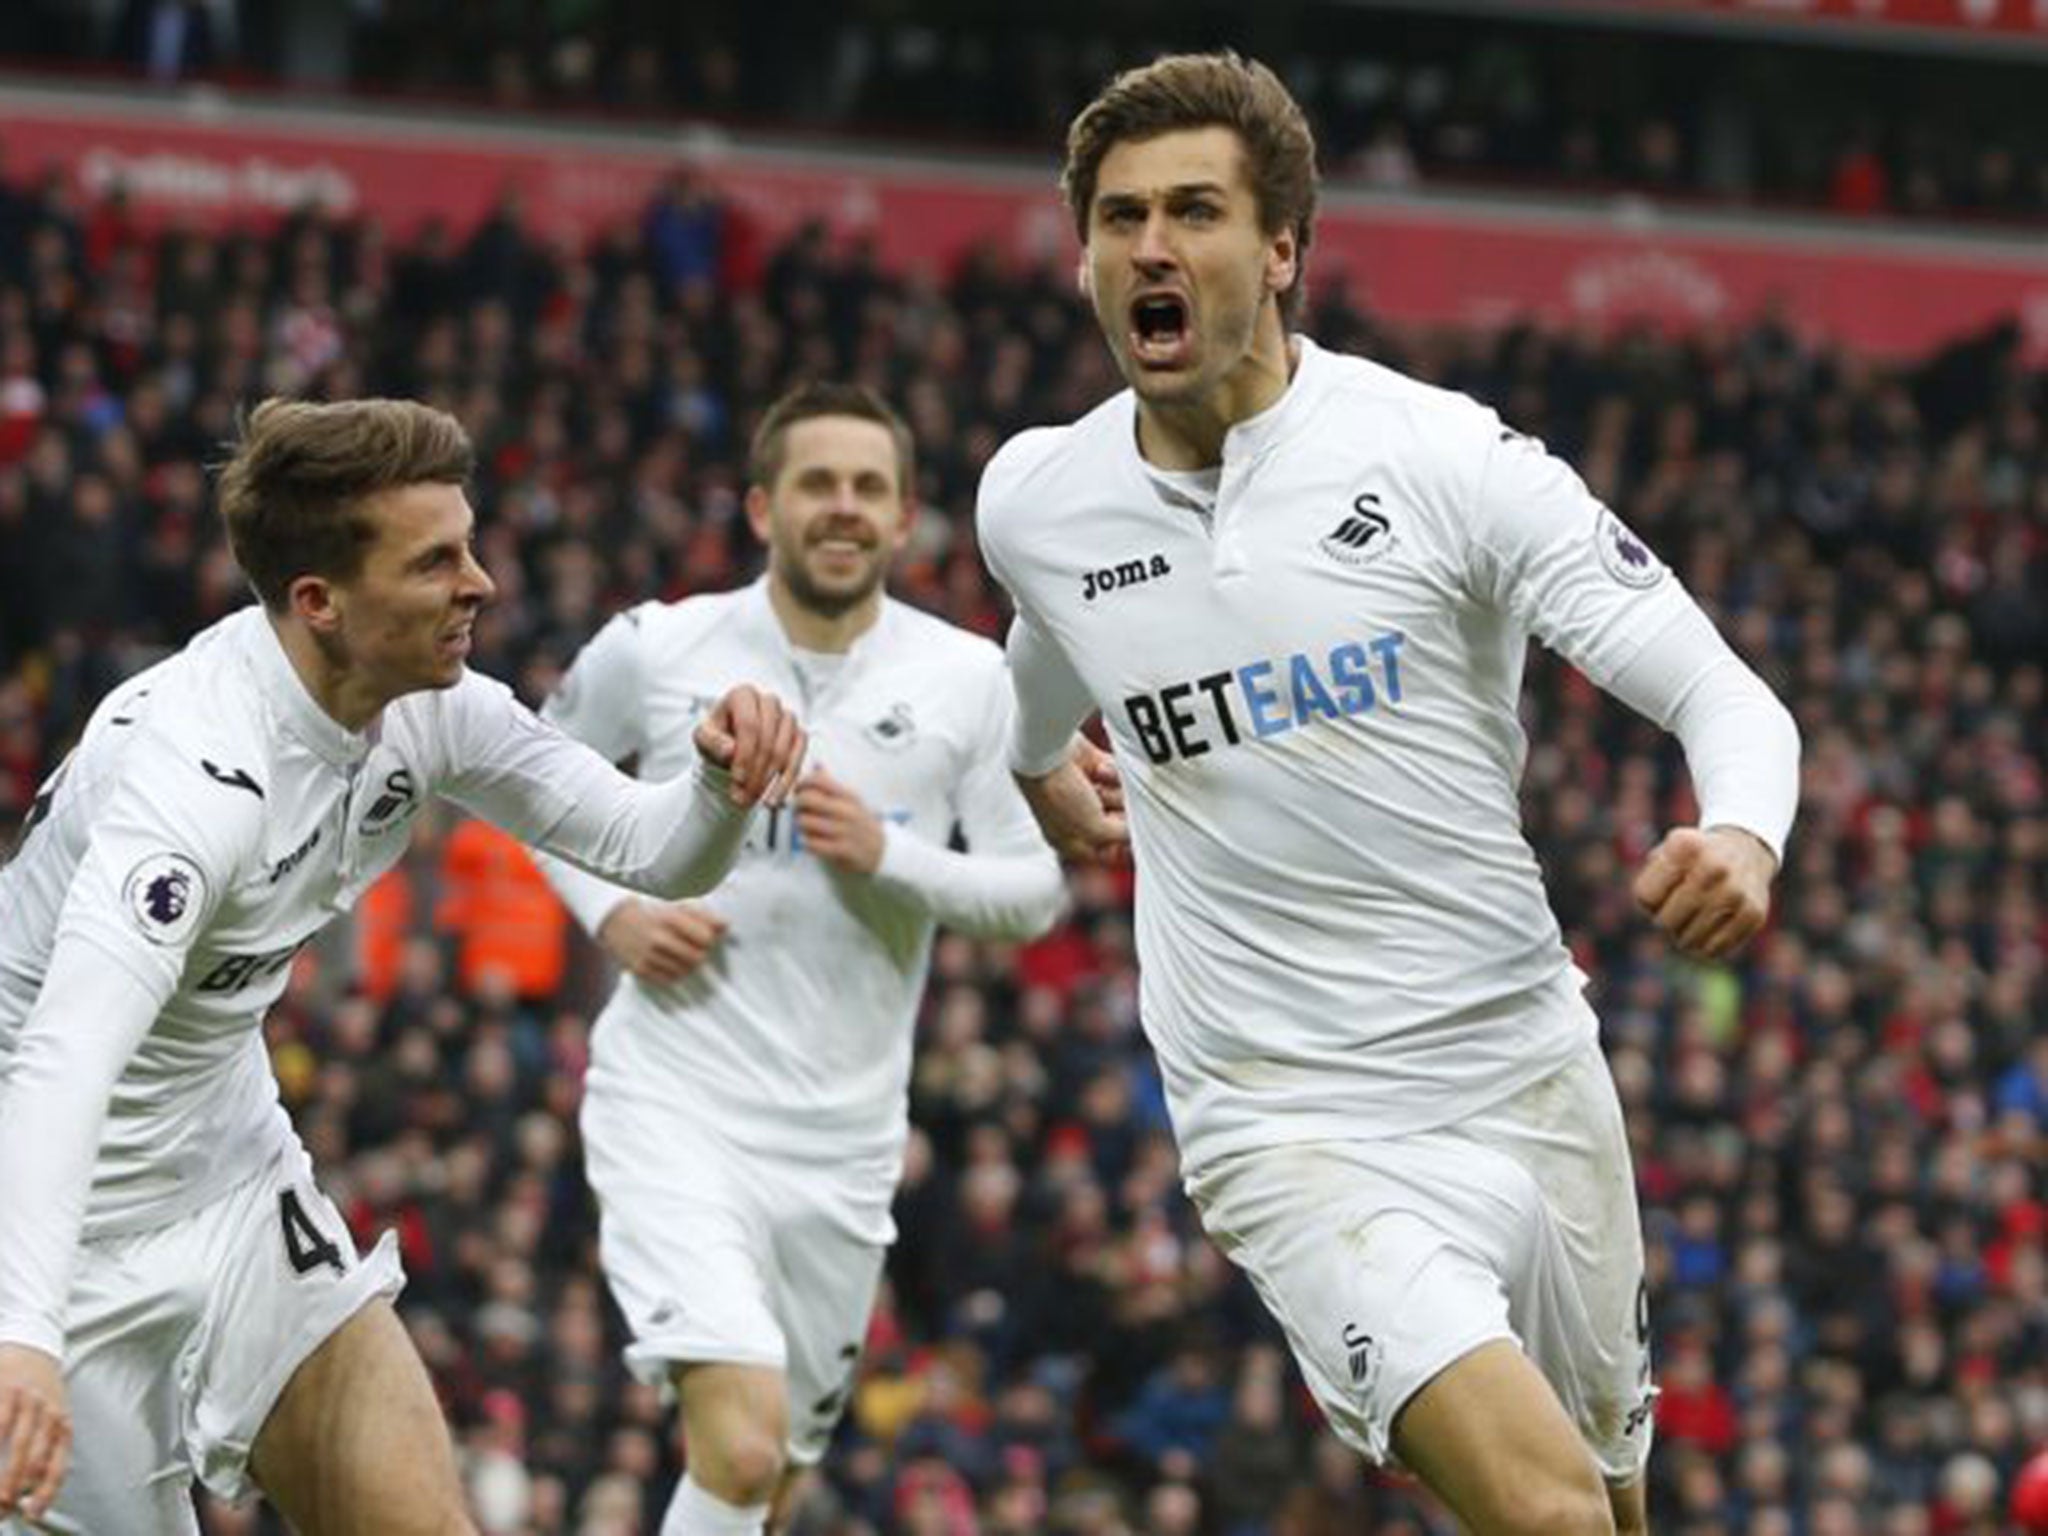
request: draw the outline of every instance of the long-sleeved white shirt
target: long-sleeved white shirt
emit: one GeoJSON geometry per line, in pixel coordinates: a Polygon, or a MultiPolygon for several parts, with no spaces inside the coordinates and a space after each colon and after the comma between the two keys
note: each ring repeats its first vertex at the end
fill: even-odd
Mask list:
{"type": "Polygon", "coordinates": [[[751,814],[730,805],[725,774],[711,770],[659,785],[637,783],[523,708],[502,685],[470,673],[453,687],[399,698],[364,733],[345,731],[305,691],[264,613],[253,607],[212,626],[176,655],[118,688],[93,714],[79,746],[39,795],[24,843],[0,876],[0,1335],[60,1354],[70,1265],[77,1241],[164,1224],[260,1170],[290,1137],[259,1027],[286,985],[291,957],[402,854],[412,819],[428,795],[439,794],[524,839],[652,892],[679,896],[709,889],[735,858],[751,814]],[[66,981],[113,967],[120,982],[66,981]]]}
{"type": "Polygon", "coordinates": [[[1216,476],[1159,473],[1137,452],[1135,397],[1124,392],[1071,426],[1022,433],[992,459],[980,488],[979,529],[984,555],[1018,607],[1009,650],[1021,707],[1015,764],[1035,774],[1061,761],[1077,722],[1098,708],[1116,747],[1131,804],[1143,1023],[1160,1059],[1186,1167],[1275,1142],[1396,1134],[1444,1124],[1501,1098],[1556,1067],[1594,1026],[1520,825],[1517,789],[1526,749],[1517,706],[1528,638],[1537,637],[1611,691],[1681,735],[1708,825],[1739,825],[1781,850],[1797,794],[1797,737],[1788,714],[1732,653],[1662,563],[1566,466],[1476,402],[1298,339],[1298,369],[1279,402],[1229,432],[1216,476]]]}
{"type": "MultiPolygon", "coordinates": [[[[1014,706],[999,647],[891,599],[842,660],[795,652],[771,607],[765,579],[731,592],[636,607],[615,618],[584,649],[543,713],[610,758],[638,757],[642,773],[665,773],[687,751],[692,725],[711,699],[746,680],[793,700],[810,737],[809,758],[856,793],[885,826],[883,862],[871,878],[837,872],[802,846],[792,807],[761,818],[730,877],[703,903],[730,925],[703,967],[667,987],[624,977],[595,1034],[586,1113],[600,1113],[614,1088],[686,1103],[733,1145],[840,1165],[894,1169],[904,1135],[913,1026],[937,923],[988,936],[1027,937],[1049,928],[1064,901],[1064,880],[1008,770],[1014,706]],[[957,827],[967,851],[949,847],[957,827]]],[[[594,934],[624,892],[544,859],[541,864],[583,925],[594,934]]]]}

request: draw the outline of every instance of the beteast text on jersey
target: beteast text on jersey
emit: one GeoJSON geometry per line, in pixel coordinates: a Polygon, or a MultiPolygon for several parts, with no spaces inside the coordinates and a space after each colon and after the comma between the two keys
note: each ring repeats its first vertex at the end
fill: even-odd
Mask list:
{"type": "Polygon", "coordinates": [[[1279,661],[1260,660],[1124,699],[1124,709],[1133,731],[1153,764],[1203,755],[1217,742],[1196,731],[1204,724],[1203,712],[1183,707],[1198,691],[1208,697],[1215,726],[1225,745],[1236,746],[1246,737],[1229,699],[1236,692],[1252,737],[1267,738],[1322,719],[1333,720],[1372,712],[1381,698],[1397,704],[1404,694],[1398,656],[1406,635],[1392,631],[1363,642],[1348,642],[1331,648],[1321,665],[1307,652],[1297,652],[1279,661]],[[1370,664],[1374,656],[1380,663],[1380,683],[1376,688],[1370,664]]]}

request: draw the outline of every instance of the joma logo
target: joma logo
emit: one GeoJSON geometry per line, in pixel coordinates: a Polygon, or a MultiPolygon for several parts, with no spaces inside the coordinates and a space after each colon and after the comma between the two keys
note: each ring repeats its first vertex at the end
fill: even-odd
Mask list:
{"type": "Polygon", "coordinates": [[[1163,555],[1155,553],[1149,557],[1123,561],[1114,566],[1084,573],[1083,600],[1092,602],[1098,594],[1118,590],[1170,574],[1170,566],[1163,555]]]}

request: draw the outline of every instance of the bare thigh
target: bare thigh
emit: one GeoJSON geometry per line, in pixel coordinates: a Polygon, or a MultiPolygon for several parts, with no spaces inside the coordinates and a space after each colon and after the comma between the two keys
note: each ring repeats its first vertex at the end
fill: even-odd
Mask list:
{"type": "Polygon", "coordinates": [[[388,1300],[369,1302],[307,1358],[292,1377],[255,1442],[250,1463],[255,1480],[300,1536],[475,1536],[466,1514],[448,1431],[426,1371],[388,1300]]]}
{"type": "Polygon", "coordinates": [[[1406,1404],[1394,1423],[1395,1454],[1431,1488],[1476,1536],[1609,1536],[1615,1529],[1607,1494],[1586,1444],[1542,1374],[1512,1342],[1493,1341],[1465,1355],[1435,1377],[1406,1404]]]}

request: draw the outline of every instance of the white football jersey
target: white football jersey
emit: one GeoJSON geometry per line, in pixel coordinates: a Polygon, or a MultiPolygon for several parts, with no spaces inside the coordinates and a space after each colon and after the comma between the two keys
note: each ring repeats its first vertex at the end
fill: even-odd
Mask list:
{"type": "MultiPolygon", "coordinates": [[[[75,936],[131,975],[156,1000],[160,1013],[113,1086],[84,1214],[84,1235],[95,1237],[161,1224],[264,1168],[293,1133],[277,1098],[259,1023],[286,986],[292,956],[400,856],[425,797],[439,793],[516,835],[631,880],[673,889],[679,864],[710,848],[713,877],[744,831],[745,814],[728,806],[719,773],[665,787],[637,784],[527,711],[502,684],[468,672],[455,687],[401,697],[363,734],[344,730],[305,691],[261,609],[247,608],[204,631],[179,653],[118,687],[93,714],[78,747],[40,792],[16,857],[0,873],[0,1074],[3,1078],[57,942],[75,936]]],[[[9,1187],[10,1207],[28,1199],[25,1188],[9,1187]]]]}
{"type": "MultiPolygon", "coordinates": [[[[627,974],[595,1032],[588,1113],[600,1113],[608,1083],[676,1098],[740,1148],[893,1175],[904,1134],[913,1027],[936,924],[1016,938],[1047,929],[1063,904],[1064,880],[1008,769],[1014,704],[999,647],[892,599],[842,659],[795,652],[772,609],[765,578],[736,591],[639,606],[616,617],[584,648],[543,714],[611,758],[637,757],[642,775],[662,776],[691,751],[691,728],[710,703],[734,685],[751,682],[794,702],[811,739],[806,766],[822,765],[885,823],[883,864],[873,877],[842,875],[803,847],[792,805],[758,818],[732,874],[702,902],[730,925],[703,966],[675,985],[648,985],[627,974]],[[957,826],[968,851],[948,848],[957,826]]],[[[586,928],[594,933],[624,892],[544,860],[543,866],[586,928]]]]}
{"type": "Polygon", "coordinates": [[[1556,1069],[1595,1026],[1520,826],[1517,789],[1526,747],[1517,712],[1527,639],[1534,634],[1604,686],[1692,603],[1664,565],[1558,460],[1476,402],[1300,340],[1298,370],[1279,402],[1229,431],[1212,500],[1190,478],[1153,471],[1137,452],[1135,397],[1125,391],[1071,426],[1024,432],[990,461],[979,497],[983,553],[1019,610],[1011,648],[1025,698],[1020,768],[1047,771],[1071,725],[1097,707],[1112,737],[1130,800],[1144,1025],[1159,1056],[1187,1166],[1274,1142],[1398,1134],[1449,1123],[1556,1069]]]}

